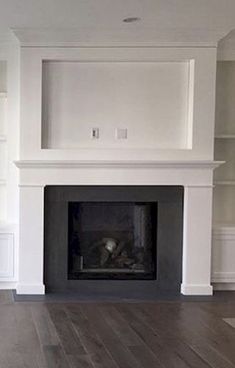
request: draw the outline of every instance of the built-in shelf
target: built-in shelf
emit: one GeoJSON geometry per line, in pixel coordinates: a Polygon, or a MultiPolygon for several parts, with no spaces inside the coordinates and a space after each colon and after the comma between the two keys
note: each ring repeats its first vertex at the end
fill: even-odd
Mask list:
{"type": "Polygon", "coordinates": [[[222,223],[215,223],[213,226],[213,231],[214,233],[221,232],[221,231],[226,232],[228,233],[232,231],[233,232],[235,232],[235,223],[230,222],[232,223],[220,222],[222,223]]]}
{"type": "Polygon", "coordinates": [[[0,92],[0,98],[7,98],[7,92],[0,92]]]}
{"type": "Polygon", "coordinates": [[[7,136],[2,134],[0,134],[0,142],[6,142],[7,140],[7,136]]]}
{"type": "Polygon", "coordinates": [[[5,233],[10,233],[14,232],[17,228],[17,224],[15,223],[11,223],[4,221],[0,221],[0,234],[5,233]]]}
{"type": "Polygon", "coordinates": [[[214,184],[217,185],[222,185],[227,186],[225,185],[231,186],[235,186],[235,180],[223,180],[219,181],[215,181],[214,184]]]}
{"type": "Polygon", "coordinates": [[[4,179],[0,179],[0,187],[2,185],[6,185],[6,180],[4,179]]]}
{"type": "Polygon", "coordinates": [[[212,282],[222,285],[226,289],[226,282],[231,288],[231,283],[235,284],[235,106],[234,102],[235,90],[235,61],[221,61],[217,63],[216,94],[216,105],[215,124],[216,128],[215,139],[215,160],[224,160],[226,164],[215,170],[214,183],[213,214],[213,225],[212,240],[213,244],[212,253],[212,282]]]}
{"type": "Polygon", "coordinates": [[[215,137],[217,139],[235,139],[235,134],[216,134],[215,137]]]}

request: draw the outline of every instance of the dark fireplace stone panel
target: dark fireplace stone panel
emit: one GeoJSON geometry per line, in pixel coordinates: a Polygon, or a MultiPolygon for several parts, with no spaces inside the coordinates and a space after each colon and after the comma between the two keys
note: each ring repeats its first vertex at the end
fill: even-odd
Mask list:
{"type": "Polygon", "coordinates": [[[127,298],[141,298],[153,296],[162,292],[179,293],[180,289],[182,269],[183,198],[183,187],[177,186],[47,186],[45,190],[44,243],[44,280],[47,292],[75,292],[85,296],[105,296],[127,298]]]}

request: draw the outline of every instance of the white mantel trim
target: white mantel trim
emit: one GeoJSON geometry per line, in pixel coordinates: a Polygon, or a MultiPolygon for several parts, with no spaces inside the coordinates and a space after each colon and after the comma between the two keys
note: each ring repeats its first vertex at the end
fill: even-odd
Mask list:
{"type": "Polygon", "coordinates": [[[61,168],[65,169],[78,168],[122,168],[126,169],[133,168],[141,168],[182,169],[214,169],[224,163],[224,161],[192,160],[194,161],[156,161],[152,160],[146,161],[147,160],[141,161],[142,160],[134,161],[115,161],[105,160],[93,161],[71,160],[18,160],[14,161],[15,165],[20,169],[48,168],[61,168]]]}

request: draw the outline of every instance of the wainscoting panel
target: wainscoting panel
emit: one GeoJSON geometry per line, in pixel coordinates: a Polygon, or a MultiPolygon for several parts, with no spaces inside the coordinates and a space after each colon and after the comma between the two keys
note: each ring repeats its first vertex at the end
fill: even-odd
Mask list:
{"type": "Polygon", "coordinates": [[[235,227],[221,227],[213,230],[213,236],[212,259],[212,282],[220,284],[221,283],[235,283],[235,227]]]}
{"type": "Polygon", "coordinates": [[[0,234],[0,281],[7,281],[7,279],[12,278],[14,275],[14,238],[13,234],[7,234],[9,233],[3,234],[4,233],[0,234]]]}

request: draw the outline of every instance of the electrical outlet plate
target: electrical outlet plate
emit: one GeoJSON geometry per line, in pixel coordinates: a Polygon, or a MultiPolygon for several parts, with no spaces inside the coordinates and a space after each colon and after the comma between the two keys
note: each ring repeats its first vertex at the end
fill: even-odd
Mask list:
{"type": "Polygon", "coordinates": [[[127,139],[127,128],[116,128],[116,138],[119,139],[127,139]]]}

